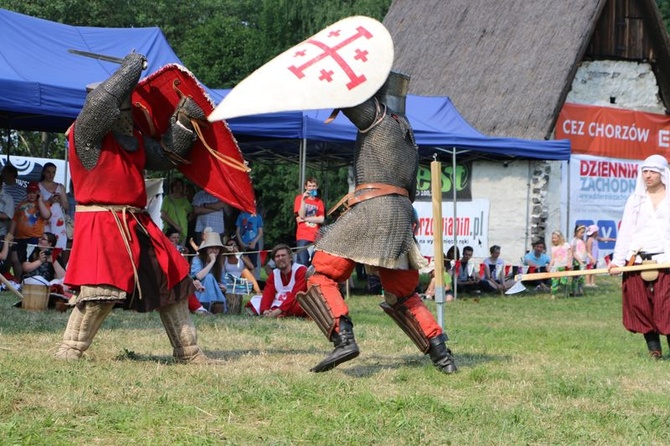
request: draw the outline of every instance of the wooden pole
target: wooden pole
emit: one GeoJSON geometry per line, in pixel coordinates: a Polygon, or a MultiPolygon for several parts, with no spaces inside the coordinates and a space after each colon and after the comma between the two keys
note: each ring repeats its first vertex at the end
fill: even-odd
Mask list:
{"type": "Polygon", "coordinates": [[[431,188],[433,219],[433,235],[434,257],[435,266],[434,270],[435,284],[435,298],[437,314],[437,321],[440,327],[444,328],[444,305],[445,301],[444,282],[444,265],[443,242],[442,203],[441,170],[441,163],[435,159],[431,164],[431,188]]]}
{"type": "MultiPolygon", "coordinates": [[[[520,274],[515,276],[515,281],[540,280],[554,278],[602,274],[610,274],[609,270],[605,268],[600,269],[574,270],[550,272],[545,272],[525,274],[520,274]]],[[[626,272],[652,270],[656,270],[670,268],[670,263],[647,263],[649,264],[644,264],[612,268],[612,272],[615,274],[626,272]]]]}

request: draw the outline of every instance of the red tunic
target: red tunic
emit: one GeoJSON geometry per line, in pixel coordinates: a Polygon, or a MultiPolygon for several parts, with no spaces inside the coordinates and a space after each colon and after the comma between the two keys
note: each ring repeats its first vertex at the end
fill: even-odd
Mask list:
{"type": "Polygon", "coordinates": [[[285,287],[289,286],[292,279],[295,279],[293,286],[289,291],[285,293],[283,302],[279,307],[285,316],[292,316],[303,317],[306,315],[304,311],[300,306],[296,298],[296,293],[307,291],[306,282],[306,274],[307,268],[302,265],[297,265],[293,264],[290,275],[286,276],[278,269],[275,269],[266,282],[260,305],[260,314],[262,315],[264,311],[276,308],[272,305],[279,291],[275,282],[278,275],[281,280],[281,284],[285,287]]]}
{"type": "MultiPolygon", "coordinates": [[[[96,212],[77,212],[72,249],[64,282],[71,286],[92,285],[110,285],[130,293],[136,287],[131,257],[127,250],[120,230],[110,211],[96,212]]],[[[78,205],[104,205],[129,206],[144,209],[147,201],[145,185],[142,172],[145,165],[145,153],[142,139],[138,133],[139,149],[132,153],[125,151],[109,133],[103,140],[99,161],[91,171],[86,170],[79,159],[74,146],[74,127],[70,129],[69,144],[69,155],[71,175],[78,205]]],[[[140,265],[140,247],[136,235],[137,230],[142,231],[138,224],[138,220],[147,231],[160,266],[167,278],[167,286],[170,290],[189,273],[189,265],[172,244],[146,213],[136,214],[137,220],[130,213],[116,212],[120,219],[127,224],[131,237],[129,241],[133,264],[140,265]]]]}

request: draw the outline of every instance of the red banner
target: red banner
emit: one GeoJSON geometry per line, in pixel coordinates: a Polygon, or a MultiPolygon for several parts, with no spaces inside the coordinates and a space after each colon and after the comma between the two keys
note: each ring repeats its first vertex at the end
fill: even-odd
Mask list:
{"type": "Polygon", "coordinates": [[[654,154],[660,154],[670,158],[670,117],[664,115],[607,107],[600,107],[565,103],[563,108],[559,115],[556,127],[556,139],[570,139],[573,154],[583,154],[597,156],[640,160],[654,154]]]}

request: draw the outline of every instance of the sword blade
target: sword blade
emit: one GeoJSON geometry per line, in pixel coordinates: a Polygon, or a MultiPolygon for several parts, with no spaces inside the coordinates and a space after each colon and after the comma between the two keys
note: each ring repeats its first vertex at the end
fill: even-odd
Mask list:
{"type": "Polygon", "coordinates": [[[68,49],[69,53],[82,56],[100,60],[120,64],[124,63],[122,58],[121,58],[90,52],[73,49],[68,49]]]}

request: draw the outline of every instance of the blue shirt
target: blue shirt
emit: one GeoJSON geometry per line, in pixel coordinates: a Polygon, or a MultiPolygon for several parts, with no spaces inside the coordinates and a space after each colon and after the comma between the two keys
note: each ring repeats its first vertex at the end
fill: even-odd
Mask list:
{"type": "Polygon", "coordinates": [[[237,229],[238,228],[242,243],[247,244],[257,237],[260,228],[263,228],[263,221],[261,216],[257,214],[252,216],[249,212],[243,211],[238,215],[236,222],[237,229]]]}
{"type": "Polygon", "coordinates": [[[538,267],[544,267],[549,264],[551,260],[549,256],[545,252],[541,253],[539,257],[536,257],[534,251],[529,251],[524,257],[524,264],[526,265],[538,267]]]}

